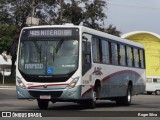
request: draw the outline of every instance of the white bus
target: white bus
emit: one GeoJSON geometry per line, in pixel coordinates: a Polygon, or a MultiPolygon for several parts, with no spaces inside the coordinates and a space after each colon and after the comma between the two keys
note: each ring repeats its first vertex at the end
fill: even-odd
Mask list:
{"type": "Polygon", "coordinates": [[[151,94],[150,95],[153,93],[157,94],[155,95],[160,95],[160,78],[153,76],[148,76],[148,78],[146,78],[146,90],[147,94],[151,94]]]}
{"type": "Polygon", "coordinates": [[[17,95],[19,99],[36,99],[40,109],[47,109],[50,101],[54,103],[56,102],[65,101],[75,102],[86,105],[91,108],[94,108],[96,104],[96,100],[100,100],[105,99],[115,101],[120,105],[130,105],[132,96],[145,92],[145,65],[144,48],[142,45],[117,37],[92,29],[82,26],[77,26],[70,24],[64,25],[57,25],[41,26],[27,27],[22,29],[20,36],[17,59],[16,78],[16,83],[17,95]]]}

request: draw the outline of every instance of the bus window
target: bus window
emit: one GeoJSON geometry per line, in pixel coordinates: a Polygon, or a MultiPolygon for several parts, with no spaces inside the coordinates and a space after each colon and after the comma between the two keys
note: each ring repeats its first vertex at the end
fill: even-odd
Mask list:
{"type": "Polygon", "coordinates": [[[146,82],[150,82],[151,83],[152,82],[152,78],[146,78],[146,82]]]}
{"type": "Polygon", "coordinates": [[[155,78],[153,78],[153,83],[157,83],[157,79],[155,78]]]}
{"type": "Polygon", "coordinates": [[[140,56],[140,62],[141,68],[144,68],[144,54],[143,50],[139,50],[140,56]]]}
{"type": "Polygon", "coordinates": [[[138,51],[135,47],[133,50],[134,56],[134,63],[135,67],[139,67],[139,56],[138,51]]]}
{"type": "Polygon", "coordinates": [[[118,48],[116,43],[111,43],[111,47],[112,55],[112,64],[117,65],[118,65],[118,48]]]}
{"type": "Polygon", "coordinates": [[[126,64],[126,59],[125,61],[126,56],[125,51],[125,46],[124,45],[120,45],[119,48],[120,50],[119,51],[120,59],[119,57],[120,61],[120,65],[121,65],[125,66],[126,64]]]}
{"type": "Polygon", "coordinates": [[[129,47],[127,47],[127,65],[131,67],[132,65],[133,67],[132,60],[133,60],[132,49],[129,47]]]}
{"type": "Polygon", "coordinates": [[[109,46],[108,41],[102,40],[101,45],[102,43],[101,47],[102,45],[102,63],[109,63],[109,46]]]}
{"type": "Polygon", "coordinates": [[[91,44],[85,36],[84,38],[86,39],[83,39],[82,44],[82,75],[84,75],[91,67],[91,44]]]}
{"type": "Polygon", "coordinates": [[[100,40],[96,38],[93,38],[92,45],[93,59],[94,62],[96,62],[100,63],[101,61],[101,54],[100,49],[101,47],[100,40]]]}
{"type": "Polygon", "coordinates": [[[160,83],[160,78],[157,78],[157,83],[160,83]]]}

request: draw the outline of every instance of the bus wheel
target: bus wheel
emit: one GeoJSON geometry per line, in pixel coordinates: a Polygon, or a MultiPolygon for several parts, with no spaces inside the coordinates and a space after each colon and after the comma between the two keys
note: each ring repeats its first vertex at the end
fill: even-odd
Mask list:
{"type": "Polygon", "coordinates": [[[92,94],[92,99],[88,100],[87,105],[90,107],[88,108],[94,109],[96,106],[96,98],[97,100],[96,95],[96,93],[93,89],[92,94]]]}
{"type": "Polygon", "coordinates": [[[156,90],[155,93],[156,95],[160,95],[160,90],[156,90]]]}
{"type": "Polygon", "coordinates": [[[128,94],[124,97],[120,97],[116,99],[116,104],[119,105],[129,106],[131,104],[132,96],[132,87],[130,86],[128,86],[127,93],[128,94]]]}
{"type": "Polygon", "coordinates": [[[124,98],[124,105],[129,106],[131,104],[132,96],[132,88],[129,84],[127,91],[127,94],[124,98]]]}
{"type": "Polygon", "coordinates": [[[48,108],[49,101],[40,99],[37,99],[38,105],[40,109],[44,110],[48,108]]]}

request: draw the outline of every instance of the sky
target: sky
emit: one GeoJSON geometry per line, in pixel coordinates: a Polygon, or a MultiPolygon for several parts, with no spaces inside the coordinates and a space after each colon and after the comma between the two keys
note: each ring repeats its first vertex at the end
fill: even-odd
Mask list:
{"type": "Polygon", "coordinates": [[[153,32],[160,35],[160,0],[107,0],[108,4],[106,12],[107,16],[107,20],[106,18],[105,23],[106,25],[113,24],[119,30],[122,32],[122,35],[129,32],[138,31],[146,31],[153,32]]]}

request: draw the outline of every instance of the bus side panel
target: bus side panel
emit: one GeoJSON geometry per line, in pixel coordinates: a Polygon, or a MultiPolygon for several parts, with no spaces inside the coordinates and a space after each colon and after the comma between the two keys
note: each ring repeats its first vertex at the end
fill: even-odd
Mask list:
{"type": "MultiPolygon", "coordinates": [[[[123,71],[119,71],[109,75],[102,80],[103,82],[102,88],[101,91],[101,96],[104,97],[110,97],[125,96],[126,94],[126,93],[128,86],[129,81],[132,81],[133,87],[136,87],[136,85],[138,89],[138,86],[135,84],[139,82],[137,81],[142,78],[141,77],[133,71],[129,70],[121,70],[123,71]],[[106,92],[108,91],[109,93],[106,92]]],[[[139,91],[137,93],[141,92],[138,90],[135,91],[139,91]]]]}
{"type": "MultiPolygon", "coordinates": [[[[119,69],[119,71],[117,70],[113,70],[114,69],[113,65],[112,68],[113,72],[109,74],[106,74],[103,72],[103,74],[101,75],[93,75],[93,73],[92,72],[88,73],[83,77],[82,82],[87,81],[87,75],[88,77],[89,75],[88,79],[89,79],[87,83],[90,85],[85,84],[82,88],[82,97],[89,98],[91,97],[91,94],[94,88],[94,84],[97,79],[101,80],[101,89],[100,96],[101,98],[114,97],[126,96],[127,92],[127,88],[128,88],[129,81],[131,81],[133,86],[132,91],[132,95],[139,94],[139,93],[143,93],[145,90],[145,83],[144,76],[139,75],[144,72],[144,70],[134,71],[134,68],[133,70],[119,69]]],[[[101,71],[105,71],[106,70],[101,69],[103,70],[101,71]]],[[[116,66],[115,68],[117,68],[116,66]]],[[[107,72],[109,73],[109,71],[107,72]]]]}

